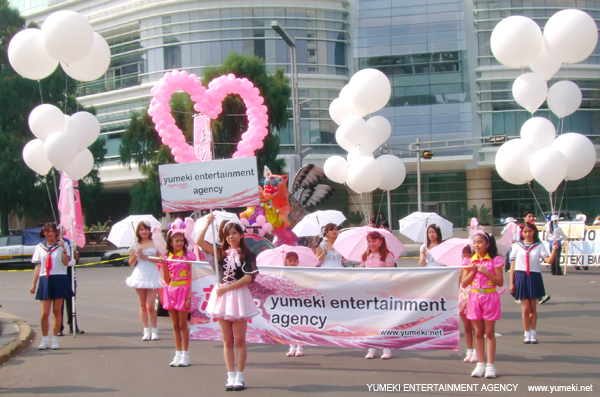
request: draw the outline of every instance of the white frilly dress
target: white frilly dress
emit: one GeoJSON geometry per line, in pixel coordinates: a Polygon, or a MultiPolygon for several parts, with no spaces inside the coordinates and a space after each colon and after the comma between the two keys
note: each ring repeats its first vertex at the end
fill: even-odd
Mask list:
{"type": "MultiPolygon", "coordinates": [[[[160,282],[161,276],[156,263],[141,259],[138,256],[133,272],[126,280],[126,285],[131,288],[140,289],[156,289],[163,288],[163,286],[160,282]]],[[[142,249],[142,254],[149,256],[157,256],[157,249],[153,247],[149,249],[142,249]]],[[[131,250],[136,251],[138,247],[137,243],[134,243],[130,248],[131,250]]]]}
{"type": "MultiPolygon", "coordinates": [[[[231,290],[220,296],[213,290],[210,296],[206,310],[207,314],[212,318],[223,319],[229,321],[240,321],[247,320],[259,314],[247,284],[237,289],[231,290]]],[[[217,268],[217,276],[220,285],[227,284],[231,284],[240,279],[247,274],[254,276],[259,272],[256,266],[256,256],[251,252],[246,253],[244,262],[241,263],[238,250],[228,249],[224,260],[220,262],[217,268]]]]}

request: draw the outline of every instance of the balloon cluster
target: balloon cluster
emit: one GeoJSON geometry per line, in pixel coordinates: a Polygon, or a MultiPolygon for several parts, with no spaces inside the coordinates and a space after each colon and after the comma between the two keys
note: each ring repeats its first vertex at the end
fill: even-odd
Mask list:
{"type": "Polygon", "coordinates": [[[379,110],[387,104],[391,95],[391,85],[386,75],[377,69],[363,69],[355,74],[347,85],[341,90],[339,98],[332,101],[329,110],[331,118],[340,126],[335,134],[337,143],[348,152],[346,160],[340,156],[330,156],[324,164],[324,171],[327,177],[337,183],[345,183],[353,190],[358,193],[370,192],[378,188],[385,190],[393,190],[402,184],[406,175],[406,169],[401,159],[393,155],[384,155],[375,159],[373,152],[388,139],[391,134],[391,126],[386,118],[379,116],[374,116],[365,121],[363,117],[368,114],[379,110]]]}
{"type": "Polygon", "coordinates": [[[251,225],[248,219],[244,218],[240,219],[241,223],[247,228],[252,228],[256,229],[256,231],[260,236],[264,236],[269,233],[273,230],[273,226],[267,221],[265,216],[261,215],[256,217],[255,222],[251,225]]]}
{"type": "Polygon", "coordinates": [[[78,112],[70,116],[64,115],[61,110],[51,104],[42,104],[33,109],[29,116],[29,126],[32,132],[37,138],[32,140],[25,145],[22,152],[23,158],[27,166],[40,175],[46,175],[53,166],[59,171],[65,171],[72,180],[79,180],[90,172],[94,165],[94,159],[92,153],[86,148],[95,142],[100,132],[100,124],[95,116],[87,112],[78,112]]]}
{"type": "Polygon", "coordinates": [[[41,29],[31,28],[20,31],[11,40],[8,47],[8,55],[9,61],[14,70],[22,76],[29,79],[40,80],[50,75],[56,68],[59,62],[66,74],[77,80],[84,81],[91,81],[102,77],[110,64],[111,54],[108,44],[102,36],[94,32],[90,24],[85,17],[75,11],[63,10],[51,14],[44,22],[41,29]]]}
{"type": "Polygon", "coordinates": [[[546,100],[550,110],[560,118],[570,115],[578,109],[582,100],[581,89],[572,81],[562,81],[555,83],[549,90],[547,83],[558,71],[563,63],[570,64],[585,60],[595,49],[598,39],[598,29],[592,17],[583,11],[576,9],[566,9],[556,13],[547,21],[543,33],[535,21],[523,16],[511,16],[499,22],[491,33],[490,44],[492,52],[498,61],[507,67],[518,68],[530,67],[532,72],[522,74],[514,82],[512,92],[517,103],[530,112],[535,112],[546,100]]]}
{"type": "MultiPolygon", "coordinates": [[[[562,63],[569,64],[579,62],[587,58],[595,48],[598,40],[598,30],[593,18],[581,10],[567,9],[554,14],[547,22],[543,32],[533,20],[522,16],[511,16],[501,21],[493,30],[490,43],[493,54],[505,66],[520,68],[529,65],[533,72],[523,74],[514,81],[512,92],[517,102],[533,114],[546,100],[550,110],[561,119],[575,112],[581,104],[582,94],[578,86],[570,81],[558,81],[548,90],[547,83],[561,67],[562,63]]],[[[592,142],[582,134],[571,132],[558,136],[552,122],[542,117],[534,117],[522,125],[519,139],[509,140],[498,149],[495,162],[498,173],[506,181],[513,184],[524,184],[534,179],[550,192],[554,192],[563,180],[576,180],[585,177],[593,168],[596,162],[596,151],[592,142]]]]}
{"type": "Polygon", "coordinates": [[[196,75],[181,71],[174,70],[166,73],[164,77],[155,84],[151,91],[153,97],[148,111],[164,144],[170,147],[177,163],[185,163],[199,161],[192,146],[186,143],[183,133],[176,125],[171,113],[169,102],[174,92],[181,90],[189,94],[195,103],[194,109],[212,119],[216,119],[222,111],[222,102],[228,94],[238,94],[242,99],[247,109],[246,113],[248,117],[248,130],[242,134],[242,138],[233,157],[249,157],[254,155],[255,150],[263,148],[263,139],[268,135],[268,123],[267,108],[264,104],[264,99],[257,88],[246,78],[237,78],[232,74],[221,76],[211,81],[206,89],[196,75]]]}

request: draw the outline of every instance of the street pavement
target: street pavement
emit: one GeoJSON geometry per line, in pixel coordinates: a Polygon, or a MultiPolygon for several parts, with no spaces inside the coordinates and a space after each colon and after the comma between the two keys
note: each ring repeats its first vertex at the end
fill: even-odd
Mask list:
{"type": "MultiPolygon", "coordinates": [[[[365,360],[363,350],[305,347],[305,357],[285,358],[287,346],[250,344],[245,378],[248,389],[241,393],[254,396],[306,395],[316,393],[333,396],[364,395],[383,386],[394,392],[422,396],[457,395],[476,396],[481,395],[510,396],[550,394],[550,390],[543,392],[528,391],[528,386],[591,386],[591,391],[567,392],[553,391],[552,395],[600,395],[600,353],[598,338],[600,303],[600,269],[592,268],[588,271],[571,270],[563,277],[553,276],[544,268],[544,281],[552,299],[539,308],[538,345],[523,345],[520,307],[507,295],[502,296],[503,318],[497,323],[496,332],[502,334],[497,339],[496,366],[499,376],[496,380],[469,377],[474,365],[462,363],[465,347],[462,339],[460,352],[446,351],[395,350],[392,360],[365,360]],[[466,387],[476,391],[434,391],[440,384],[466,387]],[[407,391],[424,388],[429,390],[419,392],[407,391]]],[[[220,343],[192,341],[190,346],[191,366],[187,368],[169,368],[174,349],[170,319],[159,317],[160,341],[143,342],[135,292],[125,286],[124,280],[132,272],[129,268],[100,265],[78,268],[78,319],[84,335],[62,337],[60,350],[37,351],[40,342],[39,303],[29,294],[32,272],[0,272],[0,311],[23,319],[34,331],[30,347],[0,367],[0,394],[10,396],[48,395],[99,396],[192,396],[224,393],[226,373],[220,343]]],[[[401,266],[416,265],[416,259],[402,259],[401,266]]]]}

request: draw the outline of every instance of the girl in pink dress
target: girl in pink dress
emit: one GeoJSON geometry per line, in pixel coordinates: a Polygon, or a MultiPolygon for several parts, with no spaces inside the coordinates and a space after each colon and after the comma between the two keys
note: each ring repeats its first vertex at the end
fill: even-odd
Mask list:
{"type": "MultiPolygon", "coordinates": [[[[473,348],[473,324],[467,317],[467,299],[470,291],[470,287],[464,288],[460,285],[464,276],[466,275],[466,269],[460,269],[459,274],[459,312],[464,328],[466,347],[466,355],[462,362],[469,363],[477,363],[477,354],[473,348]]],[[[470,245],[466,245],[462,251],[462,260],[469,259],[472,257],[472,251],[470,245]]]]}
{"type": "Polygon", "coordinates": [[[224,354],[227,371],[227,382],[224,388],[228,391],[236,391],[245,389],[244,370],[247,356],[246,335],[248,319],[259,314],[247,285],[252,282],[258,273],[255,254],[248,248],[245,242],[243,225],[234,221],[228,222],[222,225],[219,235],[222,246],[218,246],[215,254],[213,245],[204,240],[207,229],[214,222],[214,216],[209,213],[206,225],[197,238],[197,245],[208,253],[216,257],[217,286],[212,291],[206,310],[207,314],[218,320],[224,343],[224,354]],[[235,363],[234,344],[237,348],[237,367],[235,363]]]}
{"type": "MultiPolygon", "coordinates": [[[[396,266],[395,260],[391,252],[387,248],[385,238],[378,232],[374,231],[367,234],[367,250],[362,254],[361,267],[371,268],[394,267],[396,266]]],[[[385,348],[381,357],[383,359],[390,359],[393,357],[390,348],[385,348]]],[[[365,358],[372,359],[376,356],[376,348],[369,348],[365,358]]]]}
{"type": "Polygon", "coordinates": [[[470,376],[474,377],[481,377],[485,374],[485,378],[496,378],[496,372],[494,364],[496,346],[495,331],[495,322],[501,318],[501,306],[499,294],[495,288],[503,286],[503,271],[504,261],[498,254],[494,237],[482,231],[476,231],[473,237],[473,249],[475,253],[471,258],[465,258],[462,265],[467,266],[466,273],[461,282],[463,288],[471,287],[467,301],[467,318],[472,322],[475,332],[475,347],[478,363],[470,376]],[[487,341],[487,367],[483,363],[485,349],[484,344],[484,334],[487,341]]]}
{"type": "Polygon", "coordinates": [[[189,312],[191,308],[191,282],[192,270],[190,262],[178,262],[182,260],[196,261],[196,255],[192,252],[188,252],[188,242],[184,235],[185,225],[182,221],[176,220],[171,226],[167,234],[167,255],[163,257],[165,265],[161,269],[166,286],[163,290],[163,308],[168,310],[173,326],[173,330],[176,348],[176,354],[169,366],[176,367],[187,367],[190,363],[188,347],[189,343],[189,329],[187,321],[189,312]]]}

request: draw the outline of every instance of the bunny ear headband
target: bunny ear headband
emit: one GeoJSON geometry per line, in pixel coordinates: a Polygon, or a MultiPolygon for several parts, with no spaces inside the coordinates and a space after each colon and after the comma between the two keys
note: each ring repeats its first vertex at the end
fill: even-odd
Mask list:
{"type": "Polygon", "coordinates": [[[232,224],[236,224],[239,225],[243,233],[246,229],[246,228],[240,221],[234,220],[230,220],[232,221],[228,221],[223,227],[223,231],[228,225],[232,224]]]}
{"type": "Polygon", "coordinates": [[[182,234],[188,242],[188,247],[194,247],[194,242],[191,236],[194,227],[195,221],[191,218],[186,218],[184,222],[180,218],[176,218],[173,222],[169,224],[168,228],[167,237],[168,238],[178,233],[182,234]]]}

